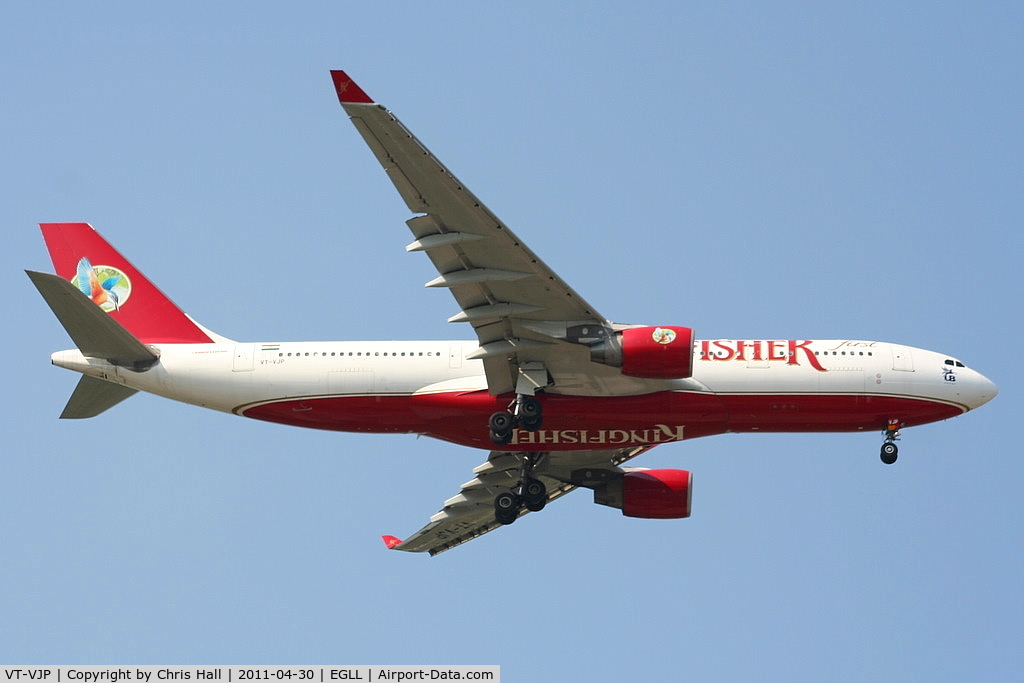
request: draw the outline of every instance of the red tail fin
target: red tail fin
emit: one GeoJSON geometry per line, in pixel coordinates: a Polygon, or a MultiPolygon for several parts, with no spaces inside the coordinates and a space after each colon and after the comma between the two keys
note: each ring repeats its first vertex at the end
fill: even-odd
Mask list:
{"type": "Polygon", "coordinates": [[[87,223],[42,223],[40,227],[57,274],[75,283],[81,290],[143,343],[211,343],[212,339],[110,244],[87,223]]]}

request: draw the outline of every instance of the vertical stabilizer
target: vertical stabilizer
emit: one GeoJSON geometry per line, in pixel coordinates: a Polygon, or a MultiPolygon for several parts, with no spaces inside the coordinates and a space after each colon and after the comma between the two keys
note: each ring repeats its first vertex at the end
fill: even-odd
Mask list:
{"type": "Polygon", "coordinates": [[[143,344],[176,343],[209,343],[213,341],[209,335],[180,309],[97,232],[88,223],[42,223],[40,227],[57,274],[74,285],[143,344]]]}

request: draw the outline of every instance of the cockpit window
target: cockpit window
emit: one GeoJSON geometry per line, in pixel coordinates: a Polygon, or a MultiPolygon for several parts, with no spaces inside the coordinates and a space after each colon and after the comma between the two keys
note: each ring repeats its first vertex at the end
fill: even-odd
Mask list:
{"type": "Polygon", "coordinates": [[[945,365],[950,366],[960,367],[962,368],[966,366],[962,362],[951,359],[946,359],[944,362],[945,365]]]}

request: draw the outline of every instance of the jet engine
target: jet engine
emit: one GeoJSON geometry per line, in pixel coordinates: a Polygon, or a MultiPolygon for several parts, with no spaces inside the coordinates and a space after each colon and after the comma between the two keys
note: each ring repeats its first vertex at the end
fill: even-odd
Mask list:
{"type": "Polygon", "coordinates": [[[693,370],[693,347],[694,337],[692,328],[677,326],[645,326],[625,329],[615,332],[613,336],[591,347],[591,355],[594,361],[620,368],[624,375],[654,379],[681,379],[691,377],[693,370]]]}
{"type": "Polygon", "coordinates": [[[594,503],[621,509],[624,516],[654,519],[666,519],[685,518],[690,516],[691,508],[692,474],[688,471],[669,469],[658,470],[631,470],[616,478],[594,489],[594,503]]]}

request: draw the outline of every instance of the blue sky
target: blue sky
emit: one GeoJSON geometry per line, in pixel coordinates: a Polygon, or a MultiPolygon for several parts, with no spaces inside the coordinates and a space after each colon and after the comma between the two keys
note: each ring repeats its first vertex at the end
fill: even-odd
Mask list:
{"type": "Polygon", "coordinates": [[[506,680],[823,680],[1006,680],[1024,666],[1020,419],[1022,99],[1024,11],[1018,3],[862,3],[843,9],[812,3],[591,3],[583,10],[546,3],[280,3],[41,4],[8,10],[0,26],[3,258],[8,363],[0,483],[0,661],[11,663],[498,663],[506,680]],[[415,532],[482,460],[481,453],[424,438],[321,433],[263,424],[142,395],[91,421],[56,420],[77,377],[49,365],[49,353],[71,344],[21,270],[51,268],[36,222],[89,220],[194,317],[218,332],[241,340],[462,338],[470,331],[444,322],[457,308],[448,295],[421,286],[435,275],[423,255],[406,254],[408,212],[336,102],[328,71],[341,67],[396,114],[504,221],[604,315],[622,322],[691,325],[700,337],[881,339],[946,352],[991,377],[1002,389],[994,403],[955,420],[905,431],[896,467],[879,463],[877,435],[730,435],[658,447],[637,464],[689,468],[695,476],[694,515],[682,521],[631,520],[575,494],[514,525],[435,558],[384,551],[378,535],[415,532]]]}

